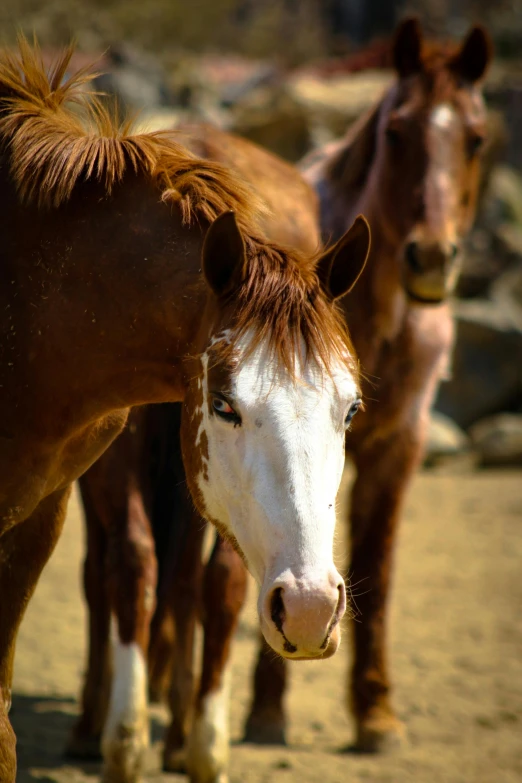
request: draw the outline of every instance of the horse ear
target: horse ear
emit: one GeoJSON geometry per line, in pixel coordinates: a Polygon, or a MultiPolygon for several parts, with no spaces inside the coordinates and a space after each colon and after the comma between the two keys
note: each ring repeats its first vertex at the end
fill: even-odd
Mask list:
{"type": "Polygon", "coordinates": [[[493,55],[493,44],[490,36],[484,27],[476,24],[469,32],[460,49],[454,57],[451,64],[452,69],[465,81],[472,84],[480,80],[484,75],[488,67],[493,55]]]}
{"type": "Polygon", "coordinates": [[[226,297],[230,295],[236,290],[246,277],[246,257],[244,241],[236,221],[235,213],[230,211],[224,213],[214,220],[208,230],[204,241],[202,253],[202,270],[207,283],[217,297],[226,297]]]}
{"type": "Polygon", "coordinates": [[[349,230],[331,247],[319,258],[316,271],[323,289],[329,298],[333,300],[340,298],[351,291],[365,267],[370,248],[370,228],[365,216],[359,215],[349,230]]]}
{"type": "Polygon", "coordinates": [[[392,52],[393,52],[393,64],[400,78],[405,78],[422,71],[422,59],[421,55],[422,45],[422,30],[419,22],[417,18],[406,18],[399,26],[395,34],[392,52]]]}

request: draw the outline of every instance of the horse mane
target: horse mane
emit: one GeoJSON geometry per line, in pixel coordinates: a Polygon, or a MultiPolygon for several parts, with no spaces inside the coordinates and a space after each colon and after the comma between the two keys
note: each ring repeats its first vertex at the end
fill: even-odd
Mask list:
{"type": "Polygon", "coordinates": [[[377,128],[382,105],[385,98],[355,121],[348,131],[338,152],[328,164],[326,174],[332,182],[340,185],[345,193],[359,192],[363,188],[374,160],[377,142],[377,128]]]}
{"type": "Polygon", "coordinates": [[[175,139],[176,133],[172,131],[133,134],[131,119],[120,121],[116,111],[111,111],[87,86],[96,75],[89,66],[64,79],[75,48],[70,45],[47,73],[38,47],[20,36],[18,55],[6,51],[0,54],[0,138],[10,154],[11,173],[21,198],[27,203],[36,202],[39,207],[58,207],[69,199],[79,182],[94,179],[101,183],[108,196],[129,170],[146,175],[158,183],[163,201],[178,203],[185,223],[189,224],[198,216],[211,221],[226,210],[233,210],[244,225],[256,224],[256,215],[268,212],[266,205],[251,189],[220,164],[195,157],[175,139]]]}
{"type": "MultiPolygon", "coordinates": [[[[320,285],[316,272],[316,267],[319,254],[309,257],[295,250],[289,251],[274,244],[264,242],[262,247],[254,240],[247,241],[249,275],[234,295],[234,330],[237,336],[250,337],[247,355],[266,340],[269,357],[276,357],[294,378],[296,370],[296,357],[301,361],[307,361],[311,356],[325,367],[327,373],[332,371],[332,357],[350,369],[355,377],[359,377],[359,367],[342,312],[338,306],[327,299],[320,285]],[[254,323],[255,332],[250,334],[254,323]]],[[[232,347],[222,342],[221,348],[225,356],[232,347]]]]}
{"type": "Polygon", "coordinates": [[[38,208],[58,208],[70,198],[75,187],[88,180],[98,181],[109,195],[128,171],[142,174],[157,183],[163,202],[174,204],[179,208],[185,225],[203,219],[209,223],[225,211],[234,211],[244,238],[249,263],[247,277],[234,299],[235,328],[239,336],[253,330],[252,349],[266,338],[272,353],[293,373],[296,354],[311,354],[329,370],[334,356],[345,363],[353,361],[353,349],[340,311],[328,301],[321,288],[315,269],[317,258],[308,258],[295,251],[266,241],[257,222],[258,217],[269,212],[265,202],[247,185],[222,164],[197,157],[175,140],[175,130],[133,134],[131,120],[120,122],[87,86],[95,75],[90,68],[84,68],[65,79],[74,47],[69,46],[48,73],[45,68],[39,47],[20,36],[18,55],[8,52],[0,53],[0,149],[8,154],[11,174],[22,202],[37,204],[38,208]]]}

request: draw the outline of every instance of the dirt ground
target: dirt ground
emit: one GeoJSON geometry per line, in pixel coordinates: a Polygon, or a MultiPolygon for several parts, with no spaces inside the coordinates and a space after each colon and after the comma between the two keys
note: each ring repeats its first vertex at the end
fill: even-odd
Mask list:
{"type": "MultiPolygon", "coordinates": [[[[392,617],[392,659],[397,710],[408,726],[409,742],[403,750],[386,757],[361,756],[350,752],[352,729],[344,704],[349,634],[345,634],[344,648],[330,661],[292,664],[292,685],[287,704],[291,720],[289,748],[258,748],[239,743],[249,697],[249,677],[255,652],[255,589],[251,589],[234,650],[231,783],[513,783],[522,781],[522,471],[471,472],[447,468],[417,476],[407,507],[398,550],[392,617]]],[[[63,761],[61,754],[76,713],[85,646],[85,613],[80,592],[80,568],[83,546],[80,510],[74,497],[63,537],[43,576],[22,627],[18,643],[12,720],[19,738],[19,782],[44,781],[55,783],[85,783],[98,780],[98,765],[72,766],[63,761]]],[[[164,715],[161,707],[152,709],[153,725],[148,781],[180,781],[184,778],[158,772],[164,715]]]]}

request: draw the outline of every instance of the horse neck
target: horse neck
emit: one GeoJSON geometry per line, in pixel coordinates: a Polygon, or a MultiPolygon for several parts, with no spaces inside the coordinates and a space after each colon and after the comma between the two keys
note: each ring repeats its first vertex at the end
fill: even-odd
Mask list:
{"type": "MultiPolygon", "coordinates": [[[[357,215],[363,213],[371,225],[371,249],[367,264],[353,295],[344,300],[348,323],[359,355],[364,354],[366,345],[370,343],[374,346],[383,339],[392,340],[399,330],[403,319],[406,305],[400,279],[399,253],[405,239],[388,220],[380,202],[378,172],[375,166],[370,166],[361,187],[356,189],[343,187],[342,181],[333,181],[329,173],[331,169],[331,159],[324,159],[320,171],[316,168],[314,185],[318,193],[320,201],[322,234],[325,242],[337,240],[350,226],[357,215]]],[[[341,152],[339,146],[334,154],[341,152]]]]}
{"type": "MultiPolygon", "coordinates": [[[[99,186],[86,186],[64,206],[44,212],[20,206],[11,189],[0,190],[3,224],[3,295],[10,304],[10,322],[0,323],[0,332],[13,332],[12,353],[17,356],[16,373],[35,392],[36,387],[42,406],[47,402],[54,409],[74,410],[75,421],[91,421],[115,409],[137,404],[184,398],[183,357],[193,350],[206,300],[206,291],[200,272],[201,229],[184,229],[176,210],[161,204],[156,190],[148,190],[137,179],[118,188],[111,199],[101,199],[99,186]]],[[[32,405],[28,391],[27,407],[32,405]]]]}

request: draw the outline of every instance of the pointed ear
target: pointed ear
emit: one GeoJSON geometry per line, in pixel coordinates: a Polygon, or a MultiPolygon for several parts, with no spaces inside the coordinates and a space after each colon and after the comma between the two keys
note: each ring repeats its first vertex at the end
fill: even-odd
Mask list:
{"type": "Polygon", "coordinates": [[[405,78],[422,71],[422,60],[421,56],[422,44],[422,31],[418,19],[414,18],[406,18],[399,26],[396,31],[392,50],[393,54],[393,64],[400,78],[405,78]]]}
{"type": "Polygon", "coordinates": [[[316,271],[323,289],[329,298],[333,300],[340,298],[351,291],[362,272],[366,263],[370,248],[370,228],[365,216],[359,215],[349,230],[342,237],[319,258],[316,271]]]}
{"type": "Polygon", "coordinates": [[[214,293],[221,298],[230,296],[244,280],[246,275],[246,257],[244,241],[236,221],[235,213],[230,211],[222,214],[210,225],[204,241],[202,253],[202,270],[207,283],[214,293]]]}
{"type": "Polygon", "coordinates": [[[489,34],[483,26],[475,25],[469,32],[460,49],[454,57],[451,64],[451,69],[465,81],[472,84],[482,79],[489,65],[493,55],[493,46],[491,38],[489,34]]]}

